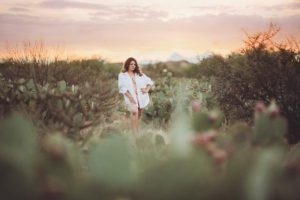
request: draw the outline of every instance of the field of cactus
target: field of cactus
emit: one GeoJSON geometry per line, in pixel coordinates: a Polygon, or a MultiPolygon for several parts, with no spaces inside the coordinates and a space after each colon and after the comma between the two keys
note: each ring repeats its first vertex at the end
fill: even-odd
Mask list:
{"type": "Polygon", "coordinates": [[[143,66],[143,72],[153,78],[154,84],[150,90],[151,103],[144,109],[140,121],[140,130],[137,135],[130,129],[129,114],[117,89],[117,77],[122,63],[108,63],[100,59],[92,59],[72,61],[45,58],[34,55],[6,58],[0,65],[0,199],[89,199],[133,200],[220,199],[272,200],[300,199],[300,134],[299,130],[300,110],[300,68],[299,51],[282,45],[270,49],[268,32],[255,38],[249,37],[248,44],[241,53],[234,53],[226,58],[216,54],[204,59],[199,64],[190,64],[187,68],[179,69],[174,66],[161,63],[154,65],[143,66]]]}
{"type": "Polygon", "coordinates": [[[300,145],[289,146],[284,136],[287,130],[287,122],[281,115],[275,101],[268,106],[258,101],[253,111],[254,124],[250,126],[242,122],[237,123],[224,128],[224,117],[221,111],[217,109],[210,110],[206,108],[196,99],[189,101],[186,94],[186,85],[179,84],[176,98],[178,99],[169,123],[169,128],[163,131],[145,124],[140,134],[136,136],[128,129],[121,128],[122,122],[112,131],[103,132],[99,135],[95,133],[83,144],[77,142],[58,131],[50,132],[42,136],[38,134],[34,124],[19,114],[14,114],[1,121],[0,139],[1,143],[0,164],[2,173],[1,178],[1,199],[133,199],[291,199],[298,199],[300,195],[298,188],[300,184],[300,145]]]}

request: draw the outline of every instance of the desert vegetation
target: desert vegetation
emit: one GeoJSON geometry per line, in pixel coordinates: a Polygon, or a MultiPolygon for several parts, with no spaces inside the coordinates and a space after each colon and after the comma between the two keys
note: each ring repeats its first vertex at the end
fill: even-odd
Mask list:
{"type": "Polygon", "coordinates": [[[164,199],[299,199],[300,171],[300,129],[299,125],[300,115],[300,55],[298,43],[293,38],[278,42],[273,38],[279,31],[279,27],[272,25],[264,32],[246,34],[245,43],[241,50],[225,57],[220,55],[212,55],[194,64],[184,61],[143,65],[141,69],[155,81],[150,91],[151,103],[143,112],[141,120],[141,132],[135,136],[129,126],[128,113],[123,104],[123,100],[117,89],[117,76],[121,69],[123,63],[110,63],[100,58],[69,60],[60,50],[48,48],[43,42],[25,42],[19,47],[8,48],[0,65],[0,157],[1,181],[0,199],[164,199]]]}

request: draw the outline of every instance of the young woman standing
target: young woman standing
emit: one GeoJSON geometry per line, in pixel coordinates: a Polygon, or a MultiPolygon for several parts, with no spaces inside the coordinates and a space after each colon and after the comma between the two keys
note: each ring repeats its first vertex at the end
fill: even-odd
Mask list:
{"type": "Polygon", "coordinates": [[[153,84],[153,81],[149,77],[142,73],[140,68],[135,58],[130,57],[126,60],[124,64],[121,72],[118,77],[118,81],[119,93],[123,94],[125,103],[127,107],[130,112],[130,117],[132,129],[137,133],[139,128],[139,120],[143,109],[149,104],[150,100],[148,92],[149,92],[150,88],[153,84]]]}

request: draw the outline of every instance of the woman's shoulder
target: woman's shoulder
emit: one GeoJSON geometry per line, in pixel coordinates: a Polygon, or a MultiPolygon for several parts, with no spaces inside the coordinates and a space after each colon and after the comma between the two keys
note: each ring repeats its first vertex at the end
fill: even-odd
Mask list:
{"type": "Polygon", "coordinates": [[[118,76],[123,76],[127,74],[127,72],[120,72],[118,76]]]}

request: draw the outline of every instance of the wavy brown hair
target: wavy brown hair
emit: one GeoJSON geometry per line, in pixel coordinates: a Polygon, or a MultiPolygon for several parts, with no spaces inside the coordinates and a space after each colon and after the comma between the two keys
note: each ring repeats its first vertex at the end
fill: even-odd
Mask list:
{"type": "Polygon", "coordinates": [[[131,61],[134,61],[136,65],[136,66],[133,72],[139,74],[137,75],[142,76],[142,71],[135,58],[131,57],[129,57],[125,62],[123,66],[121,71],[123,72],[127,72],[129,69],[129,68],[131,61]]]}

